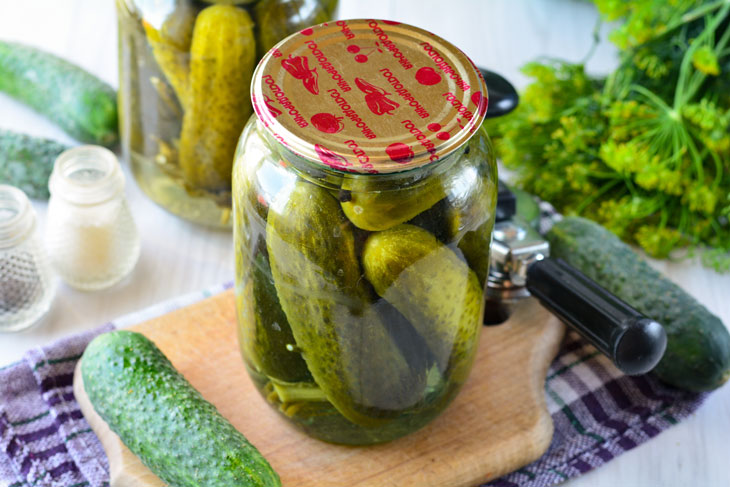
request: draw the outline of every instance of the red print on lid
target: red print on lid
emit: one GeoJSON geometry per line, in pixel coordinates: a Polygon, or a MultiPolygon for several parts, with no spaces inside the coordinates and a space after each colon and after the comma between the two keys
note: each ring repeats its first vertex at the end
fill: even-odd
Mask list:
{"type": "Polygon", "coordinates": [[[319,157],[322,162],[331,167],[336,168],[343,168],[353,165],[340,155],[335,153],[323,146],[315,143],[315,150],[319,157]]]}
{"type": "Polygon", "coordinates": [[[442,79],[441,75],[434,70],[433,68],[429,67],[422,67],[416,72],[415,77],[418,82],[423,85],[429,86],[434,85],[439,83],[442,79]]]}
{"type": "Polygon", "coordinates": [[[344,128],[343,117],[337,117],[330,113],[317,113],[311,117],[310,121],[316,128],[322,132],[332,134],[340,132],[344,128]]]}
{"type": "Polygon", "coordinates": [[[321,167],[343,172],[387,174],[413,169],[436,162],[458,151],[471,137],[475,136],[487,110],[488,98],[486,86],[478,70],[464,52],[444,39],[425,30],[399,22],[374,19],[339,20],[317,25],[304,26],[266,53],[253,75],[251,91],[254,108],[263,128],[288,151],[282,156],[292,162],[301,159],[321,167]]]}
{"type": "Polygon", "coordinates": [[[305,88],[311,93],[316,95],[319,93],[318,84],[318,76],[315,67],[310,70],[307,57],[305,56],[295,56],[289,55],[289,57],[281,61],[282,67],[288,71],[293,77],[302,81],[305,88]]]}
{"type": "Polygon", "coordinates": [[[274,118],[278,116],[283,112],[274,106],[274,100],[273,100],[266,95],[264,95],[264,102],[269,111],[274,118]]]}
{"type": "Polygon", "coordinates": [[[370,110],[377,115],[390,114],[401,105],[386,97],[391,94],[361,78],[355,78],[355,82],[360,90],[366,93],[365,100],[370,110]]]}
{"type": "Polygon", "coordinates": [[[488,106],[488,99],[485,97],[483,97],[481,91],[476,91],[478,92],[473,93],[471,97],[471,101],[478,107],[478,112],[479,116],[484,116],[487,110],[488,106]]]}
{"type": "Polygon", "coordinates": [[[390,144],[386,149],[386,152],[389,156],[391,160],[403,164],[410,162],[414,158],[414,153],[411,148],[411,147],[403,143],[398,142],[390,144]]]}
{"type": "Polygon", "coordinates": [[[364,46],[352,44],[347,47],[347,52],[354,55],[354,60],[359,63],[364,63],[368,61],[370,56],[376,52],[383,53],[383,51],[380,47],[380,43],[376,42],[375,41],[374,46],[364,46]]]}

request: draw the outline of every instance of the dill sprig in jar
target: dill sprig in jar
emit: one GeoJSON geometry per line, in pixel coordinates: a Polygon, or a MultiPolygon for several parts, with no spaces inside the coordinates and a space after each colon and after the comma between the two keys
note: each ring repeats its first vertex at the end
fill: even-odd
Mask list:
{"type": "Polygon", "coordinates": [[[110,151],[102,147],[92,146],[81,146],[63,152],[56,160],[49,184],[51,196],[48,209],[47,240],[48,250],[52,261],[60,276],[70,285],[81,290],[97,290],[112,286],[129,274],[138,260],[140,249],[140,238],[125,198],[124,189],[125,180],[116,156],[110,151]]]}
{"type": "Polygon", "coordinates": [[[0,185],[0,331],[19,331],[30,327],[44,316],[50,307],[54,292],[52,272],[42,245],[37,233],[36,214],[27,197],[20,189],[7,185],[0,185]]]}

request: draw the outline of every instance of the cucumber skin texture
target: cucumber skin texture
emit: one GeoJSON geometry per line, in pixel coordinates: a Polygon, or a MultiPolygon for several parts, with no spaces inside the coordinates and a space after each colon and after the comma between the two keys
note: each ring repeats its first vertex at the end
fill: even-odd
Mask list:
{"type": "Polygon", "coordinates": [[[382,231],[410,220],[433,206],[446,196],[440,177],[432,175],[416,185],[393,190],[381,191],[376,190],[380,183],[367,176],[356,176],[342,184],[342,189],[350,192],[350,200],[341,203],[342,209],[350,221],[359,228],[371,231],[382,231]]]}
{"type": "Polygon", "coordinates": [[[85,389],[94,408],[126,445],[134,453],[157,475],[172,487],[224,487],[241,486],[272,487],[281,485],[279,478],[263,456],[208,402],[185,380],[153,342],[138,333],[121,330],[100,335],[89,344],[82,358],[81,371],[85,389]]]}
{"type": "Polygon", "coordinates": [[[81,142],[112,147],[118,142],[118,127],[116,93],[113,88],[90,73],[71,63],[51,54],[32,47],[12,42],[0,41],[0,90],[44,115],[59,126],[68,134],[81,142]]]}
{"type": "Polygon", "coordinates": [[[0,183],[15,186],[24,191],[29,198],[36,199],[49,199],[48,181],[56,158],[69,147],[55,141],[12,132],[0,129],[0,183]]]}
{"type": "Polygon", "coordinates": [[[667,332],[668,339],[667,348],[664,356],[653,372],[661,380],[675,387],[698,392],[718,388],[730,378],[730,334],[719,318],[713,314],[678,286],[653,269],[628,246],[608,230],[589,220],[577,217],[568,217],[555,225],[547,235],[551,248],[551,255],[563,259],[648,317],[662,324],[667,332]]]}
{"type": "Polygon", "coordinates": [[[213,5],[202,10],[195,21],[190,54],[190,71],[186,105],[181,134],[179,160],[185,182],[193,188],[214,192],[221,191],[230,191],[235,149],[242,129],[252,113],[249,97],[249,88],[255,60],[255,41],[253,31],[253,22],[246,11],[231,5],[213,5]]]}
{"type": "Polygon", "coordinates": [[[408,319],[428,344],[442,371],[449,370],[456,380],[465,380],[472,362],[482,321],[484,296],[476,274],[449,248],[427,231],[413,225],[403,224],[388,230],[372,234],[367,240],[362,258],[366,276],[380,296],[390,303],[408,319]]]}
{"type": "Polygon", "coordinates": [[[241,294],[238,306],[240,334],[239,340],[245,355],[251,359],[260,372],[279,380],[287,382],[313,382],[312,377],[303,359],[299,353],[287,350],[286,345],[296,343],[286,316],[278,300],[268,259],[264,252],[258,252],[250,266],[250,273],[246,286],[241,294]]]}
{"type": "Polygon", "coordinates": [[[354,237],[351,226],[340,209],[337,200],[325,189],[299,180],[290,192],[284,191],[285,204],[274,201],[269,210],[266,240],[273,277],[281,305],[285,312],[297,343],[312,375],[331,403],[351,422],[364,426],[378,426],[393,414],[417,403],[425,385],[425,370],[415,370],[410,367],[371,305],[371,297],[365,285],[355,251],[354,237]]]}

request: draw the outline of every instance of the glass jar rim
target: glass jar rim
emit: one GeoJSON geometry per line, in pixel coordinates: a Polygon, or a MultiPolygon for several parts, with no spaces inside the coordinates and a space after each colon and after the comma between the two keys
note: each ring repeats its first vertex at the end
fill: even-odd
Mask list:
{"type": "Polygon", "coordinates": [[[124,188],[124,176],[122,172],[116,155],[110,150],[100,146],[86,145],[69,149],[60,154],[56,160],[49,182],[49,190],[52,196],[57,196],[67,201],[81,205],[90,205],[105,202],[117,196],[124,188]]]}
{"type": "Polygon", "coordinates": [[[13,186],[7,185],[0,185],[0,249],[12,247],[23,241],[31,234],[35,227],[36,219],[36,214],[26,194],[21,190],[13,186]]]}

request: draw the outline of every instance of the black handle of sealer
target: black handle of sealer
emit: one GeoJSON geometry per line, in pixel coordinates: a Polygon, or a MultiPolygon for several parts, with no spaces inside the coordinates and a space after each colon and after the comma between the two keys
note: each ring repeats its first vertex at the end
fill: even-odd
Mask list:
{"type": "Polygon", "coordinates": [[[560,259],[547,258],[530,264],[527,273],[527,288],[543,305],[577,331],[603,353],[609,357],[623,372],[629,375],[643,374],[654,368],[664,354],[667,341],[665,330],[659,323],[647,318],[626,303],[568,264],[560,259]]]}
{"type": "Polygon", "coordinates": [[[489,98],[488,109],[485,118],[493,118],[503,116],[515,109],[519,103],[519,96],[514,86],[502,76],[494,72],[484,68],[478,68],[486,82],[489,98]]]}

